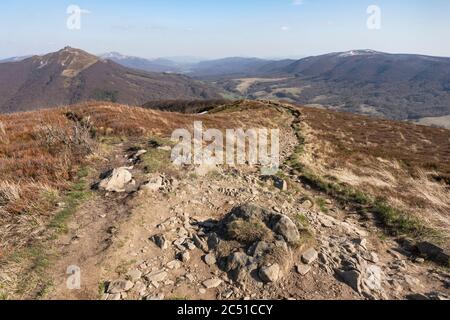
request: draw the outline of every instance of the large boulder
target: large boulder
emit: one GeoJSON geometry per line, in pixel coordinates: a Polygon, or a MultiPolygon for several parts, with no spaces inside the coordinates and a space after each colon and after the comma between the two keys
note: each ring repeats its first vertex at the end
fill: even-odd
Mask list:
{"type": "Polygon", "coordinates": [[[445,265],[448,266],[450,265],[450,254],[443,249],[444,248],[439,247],[432,243],[425,241],[417,244],[417,248],[419,253],[423,256],[429,259],[445,265]]]}
{"type": "Polygon", "coordinates": [[[273,229],[273,231],[278,234],[282,236],[289,244],[293,245],[297,244],[300,238],[300,235],[297,227],[295,223],[288,217],[284,215],[279,215],[278,219],[280,219],[274,224],[273,229]]]}
{"type": "Polygon", "coordinates": [[[225,222],[227,223],[230,221],[239,219],[248,220],[254,219],[259,220],[267,224],[270,222],[270,219],[273,214],[271,211],[251,204],[243,204],[243,205],[236,207],[232,210],[231,214],[225,222]]]}
{"type": "Polygon", "coordinates": [[[313,262],[317,260],[318,256],[318,252],[313,248],[311,248],[304,252],[301,258],[303,263],[307,264],[308,265],[312,264],[313,262]]]}
{"type": "Polygon", "coordinates": [[[154,176],[156,177],[151,177],[148,181],[141,185],[140,189],[146,191],[157,191],[162,188],[163,184],[163,178],[160,176],[154,176]]]}
{"type": "Polygon", "coordinates": [[[276,282],[279,278],[280,274],[280,268],[278,264],[273,264],[273,265],[261,267],[259,271],[259,276],[263,282],[268,283],[272,282],[276,282]]]}
{"type": "Polygon", "coordinates": [[[227,271],[231,271],[241,269],[246,267],[249,262],[249,256],[242,252],[236,252],[234,253],[228,257],[227,261],[226,266],[227,271]]]}
{"type": "MultiPolygon", "coordinates": [[[[220,247],[216,249],[220,267],[229,274],[230,278],[243,284],[248,280],[261,280],[266,283],[279,281],[283,273],[291,269],[292,265],[292,251],[300,241],[300,234],[296,225],[288,216],[251,204],[245,204],[234,208],[218,225],[215,231],[222,236],[220,247]]],[[[216,233],[211,238],[211,242],[216,242],[216,233]]]]}
{"type": "Polygon", "coordinates": [[[296,225],[288,216],[263,208],[250,204],[245,204],[233,209],[231,213],[224,221],[224,225],[230,225],[234,221],[240,220],[249,221],[259,221],[271,230],[275,234],[283,237],[289,244],[294,245],[299,241],[300,235],[296,225]]]}
{"type": "Polygon", "coordinates": [[[127,280],[115,280],[108,285],[108,289],[107,292],[111,294],[115,294],[129,291],[133,286],[133,284],[131,281],[127,280]]]}
{"type": "Polygon", "coordinates": [[[129,169],[125,167],[120,167],[122,168],[117,168],[107,172],[103,174],[103,178],[99,184],[99,188],[109,192],[116,192],[118,193],[125,192],[127,185],[132,182],[132,175],[129,170],[129,169]]]}
{"type": "Polygon", "coordinates": [[[270,249],[271,247],[268,242],[262,241],[260,241],[255,243],[249,248],[248,253],[249,255],[254,257],[257,258],[263,257],[270,249]]]}

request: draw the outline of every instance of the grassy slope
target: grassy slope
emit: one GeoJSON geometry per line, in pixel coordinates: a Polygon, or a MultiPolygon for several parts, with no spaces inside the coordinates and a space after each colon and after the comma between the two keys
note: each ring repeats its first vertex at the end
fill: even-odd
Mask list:
{"type": "Polygon", "coordinates": [[[442,242],[447,246],[450,233],[448,214],[450,207],[449,179],[450,175],[450,131],[404,123],[370,118],[349,114],[309,108],[300,108],[302,121],[298,126],[298,134],[302,144],[297,150],[297,154],[291,161],[291,165],[302,173],[303,179],[318,189],[336,198],[344,204],[356,204],[359,211],[375,214],[389,232],[442,242]]]}

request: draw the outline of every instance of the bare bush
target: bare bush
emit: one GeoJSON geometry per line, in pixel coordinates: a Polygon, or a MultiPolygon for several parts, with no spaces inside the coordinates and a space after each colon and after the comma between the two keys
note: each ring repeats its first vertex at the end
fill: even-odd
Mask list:
{"type": "Polygon", "coordinates": [[[9,142],[9,140],[6,133],[6,128],[4,124],[0,120],[0,143],[5,143],[5,144],[9,142]]]}
{"type": "Polygon", "coordinates": [[[83,156],[92,153],[95,148],[95,144],[92,138],[90,119],[89,117],[85,119],[74,120],[69,128],[46,124],[41,126],[40,130],[37,131],[38,139],[47,150],[52,153],[55,154],[66,151],[76,156],[83,156]]]}
{"type": "Polygon", "coordinates": [[[20,192],[21,190],[19,185],[17,184],[11,183],[7,181],[3,181],[1,182],[0,183],[0,206],[4,206],[12,202],[16,201],[20,199],[20,192]]]}
{"type": "Polygon", "coordinates": [[[36,237],[42,230],[51,215],[55,205],[58,194],[57,190],[45,184],[33,182],[22,183],[2,182],[0,186],[0,251],[9,248],[19,248],[24,246],[36,237]]]}

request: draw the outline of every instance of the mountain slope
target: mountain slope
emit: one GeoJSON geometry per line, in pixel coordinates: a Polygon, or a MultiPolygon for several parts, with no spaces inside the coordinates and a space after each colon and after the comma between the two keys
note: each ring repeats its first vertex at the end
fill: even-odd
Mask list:
{"type": "Polygon", "coordinates": [[[296,74],[305,77],[310,77],[330,81],[354,81],[380,84],[388,81],[392,82],[397,81],[450,81],[450,58],[443,58],[418,55],[396,54],[390,54],[378,52],[370,50],[356,50],[342,53],[333,53],[315,57],[311,57],[299,60],[279,70],[289,74],[296,74]]]}
{"type": "MultiPolygon", "coordinates": [[[[399,120],[416,120],[426,117],[438,117],[450,115],[450,58],[433,57],[420,55],[390,54],[368,50],[354,50],[348,52],[334,53],[301,59],[292,63],[280,62],[270,62],[264,66],[253,70],[251,76],[256,74],[260,77],[283,79],[272,82],[262,81],[255,81],[247,91],[250,98],[281,99],[303,104],[308,104],[346,111],[399,120]]],[[[234,93],[238,93],[238,87],[243,80],[235,76],[235,80],[221,81],[222,87],[226,89],[235,88],[234,93]]]]}
{"type": "Polygon", "coordinates": [[[150,100],[171,99],[194,99],[221,98],[217,91],[199,82],[185,76],[144,72],[126,68],[109,60],[102,60],[81,50],[68,47],[60,51],[42,56],[37,56],[18,62],[0,64],[0,112],[9,112],[29,110],[89,100],[104,100],[132,104],[142,104],[150,100]]]}

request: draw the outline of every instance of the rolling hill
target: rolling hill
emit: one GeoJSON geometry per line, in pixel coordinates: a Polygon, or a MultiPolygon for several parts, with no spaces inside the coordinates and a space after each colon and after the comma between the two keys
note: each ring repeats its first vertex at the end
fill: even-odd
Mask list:
{"type": "MultiPolygon", "coordinates": [[[[225,89],[235,94],[240,94],[252,99],[275,99],[381,117],[399,120],[418,120],[425,117],[442,117],[450,114],[450,58],[446,58],[407,54],[391,54],[367,50],[355,50],[347,52],[334,53],[291,61],[287,60],[259,62],[248,65],[240,64],[238,69],[235,62],[229,65],[228,70],[220,75],[216,73],[214,80],[225,89]],[[230,71],[237,76],[230,80],[230,71]],[[244,84],[245,92],[240,89],[244,84]]],[[[215,68],[215,71],[227,69],[225,65],[220,68],[215,68]]],[[[210,77],[198,75],[200,79],[210,79],[210,77]]]]}
{"type": "Polygon", "coordinates": [[[17,62],[4,63],[0,64],[0,112],[10,112],[31,110],[71,103],[92,100],[102,100],[139,105],[151,100],[172,99],[186,99],[191,100],[198,99],[217,98],[221,97],[217,91],[202,83],[183,75],[152,73],[126,68],[112,61],[102,59],[78,49],[67,47],[59,51],[42,56],[36,56],[17,62]]]}

